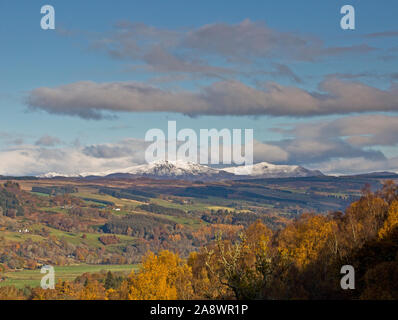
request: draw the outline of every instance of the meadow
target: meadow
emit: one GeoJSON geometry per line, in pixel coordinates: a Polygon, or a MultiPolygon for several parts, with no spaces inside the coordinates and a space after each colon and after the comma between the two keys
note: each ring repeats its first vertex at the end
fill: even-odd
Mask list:
{"type": "MultiPolygon", "coordinates": [[[[96,265],[80,264],[82,265],[60,266],[55,266],[55,281],[64,280],[73,281],[77,277],[85,273],[90,273],[105,272],[109,271],[114,272],[119,272],[127,275],[133,270],[138,270],[138,264],[130,265],[96,265]]],[[[40,286],[40,280],[45,275],[40,273],[40,269],[36,269],[34,270],[18,270],[6,272],[2,276],[6,280],[0,281],[0,286],[14,286],[18,288],[24,288],[25,286],[36,287],[40,286]]]]}

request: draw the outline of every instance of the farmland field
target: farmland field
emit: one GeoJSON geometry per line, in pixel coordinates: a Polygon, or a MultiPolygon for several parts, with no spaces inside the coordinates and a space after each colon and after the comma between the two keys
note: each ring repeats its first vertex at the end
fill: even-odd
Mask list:
{"type": "MultiPolygon", "coordinates": [[[[85,273],[94,273],[103,271],[120,272],[126,274],[130,273],[133,270],[138,270],[138,265],[94,265],[80,264],[82,265],[63,266],[55,267],[55,281],[62,280],[66,280],[73,281],[77,277],[85,273]]],[[[0,282],[0,286],[7,286],[12,285],[18,288],[22,288],[26,286],[36,287],[40,285],[40,280],[45,275],[40,273],[40,268],[35,270],[26,270],[6,272],[3,276],[5,280],[0,282]]]]}

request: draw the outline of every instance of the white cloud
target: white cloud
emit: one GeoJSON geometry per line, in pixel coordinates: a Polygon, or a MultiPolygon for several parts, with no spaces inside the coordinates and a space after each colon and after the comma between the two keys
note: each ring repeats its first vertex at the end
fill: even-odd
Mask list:
{"type": "Polygon", "coordinates": [[[323,173],[330,174],[357,174],[373,172],[387,171],[394,172],[398,173],[398,157],[382,160],[372,160],[362,157],[357,157],[355,158],[345,158],[333,159],[323,162],[315,164],[309,167],[315,169],[322,168],[323,173]]]}
{"type": "Polygon", "coordinates": [[[38,175],[50,172],[55,172],[65,174],[78,174],[82,172],[93,172],[105,171],[110,169],[123,168],[130,166],[134,164],[134,159],[127,157],[122,157],[114,159],[98,158],[86,155],[81,150],[68,148],[60,149],[49,149],[36,146],[27,145],[5,150],[0,152],[0,175],[20,176],[29,175],[38,175]]]}
{"type": "MultiPolygon", "coordinates": [[[[86,172],[106,172],[104,171],[123,169],[134,165],[145,163],[145,151],[150,142],[146,142],[142,140],[129,138],[115,143],[107,143],[74,148],[68,147],[48,148],[35,145],[24,145],[6,149],[0,152],[0,175],[20,176],[29,175],[39,175],[51,172],[69,175],[74,175],[86,172]]],[[[277,146],[265,144],[255,141],[254,144],[254,162],[265,161],[273,162],[278,161],[283,161],[287,159],[287,153],[277,146]]],[[[222,145],[220,145],[220,153],[222,149],[222,145]]]]}
{"type": "MultiPolygon", "coordinates": [[[[338,118],[333,120],[305,122],[286,129],[277,129],[284,137],[278,141],[266,142],[254,141],[254,163],[264,161],[281,164],[298,164],[306,167],[319,169],[326,173],[359,173],[371,171],[398,170],[398,158],[387,158],[377,146],[394,147],[398,145],[398,117],[382,115],[362,115],[338,118]]],[[[128,138],[114,143],[106,143],[83,146],[76,142],[73,148],[61,143],[58,147],[48,142],[46,146],[40,145],[20,145],[0,151],[0,175],[37,175],[53,171],[65,174],[78,174],[84,172],[101,172],[111,170],[123,169],[133,165],[145,163],[145,151],[150,143],[139,139],[128,138]]],[[[222,144],[220,144],[220,154],[222,151],[222,144]]]]}

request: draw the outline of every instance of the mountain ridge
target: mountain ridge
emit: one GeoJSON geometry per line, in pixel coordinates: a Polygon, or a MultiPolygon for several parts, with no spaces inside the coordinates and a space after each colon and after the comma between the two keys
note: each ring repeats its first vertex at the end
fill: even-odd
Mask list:
{"type": "Polygon", "coordinates": [[[144,177],[162,179],[202,180],[214,180],[260,178],[308,177],[313,176],[321,176],[324,174],[317,170],[312,170],[296,165],[277,165],[266,162],[261,162],[256,164],[245,166],[237,166],[222,168],[216,168],[191,162],[179,161],[181,160],[173,161],[163,160],[165,161],[158,161],[147,164],[136,165],[122,169],[113,170],[109,170],[101,172],[87,172],[73,175],[69,174],[63,174],[55,172],[50,172],[46,174],[37,176],[41,178],[54,178],[59,177],[74,178],[104,177],[115,178],[144,177]]]}

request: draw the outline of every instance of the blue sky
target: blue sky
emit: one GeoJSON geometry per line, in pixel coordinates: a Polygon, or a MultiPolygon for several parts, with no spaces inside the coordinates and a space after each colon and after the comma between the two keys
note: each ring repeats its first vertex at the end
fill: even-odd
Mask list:
{"type": "Polygon", "coordinates": [[[1,41],[0,78],[0,161],[0,174],[37,174],[53,170],[73,172],[104,169],[137,163],[143,160],[127,156],[133,138],[138,143],[150,128],[167,128],[167,120],[176,120],[178,128],[252,128],[259,145],[255,160],[302,165],[332,173],[343,173],[385,170],[398,171],[397,127],[398,31],[396,16],[398,5],[396,1],[311,1],[83,1],[15,1],[3,0],[0,5],[0,37],[1,41]],[[353,5],[356,12],[356,30],[341,30],[340,25],[340,8],[345,4],[353,5]],[[40,27],[40,9],[45,3],[55,7],[56,29],[44,31],[40,27]],[[85,81],[89,82],[90,95],[77,93],[85,81]],[[105,147],[115,156],[91,151],[105,147]],[[106,103],[100,96],[101,92],[116,103],[106,103]],[[118,100],[130,100],[132,96],[143,103],[118,100]],[[314,103],[314,113],[306,107],[314,103]],[[75,158],[63,157],[63,154],[73,154],[75,158]]]}

